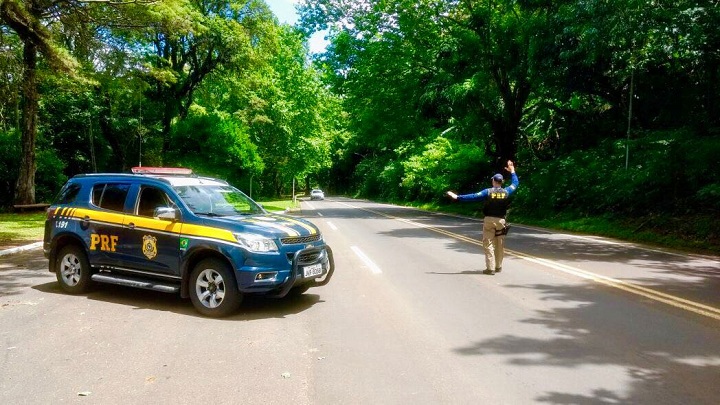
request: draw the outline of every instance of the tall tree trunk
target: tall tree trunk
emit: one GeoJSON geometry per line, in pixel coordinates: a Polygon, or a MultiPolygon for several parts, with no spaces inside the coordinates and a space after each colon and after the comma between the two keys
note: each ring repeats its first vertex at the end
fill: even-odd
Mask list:
{"type": "Polygon", "coordinates": [[[516,159],[515,158],[517,151],[517,141],[519,134],[519,124],[514,122],[500,121],[493,122],[493,133],[494,143],[496,150],[495,156],[497,160],[496,163],[499,168],[504,168],[508,160],[516,159]]]}
{"type": "Polygon", "coordinates": [[[278,171],[274,170],[273,169],[272,179],[273,187],[275,195],[277,198],[281,198],[282,194],[283,187],[281,177],[278,171]]]}
{"type": "Polygon", "coordinates": [[[112,127],[112,109],[111,98],[108,92],[98,87],[98,93],[102,101],[99,118],[99,125],[104,138],[106,139],[111,146],[115,156],[114,160],[115,164],[105,168],[106,169],[117,170],[124,171],[127,167],[126,151],[112,127]]]}
{"type": "Polygon", "coordinates": [[[516,158],[518,147],[518,141],[520,134],[520,127],[523,115],[522,109],[528,97],[523,94],[521,98],[514,95],[512,98],[508,97],[504,99],[506,103],[506,107],[501,115],[492,119],[491,124],[493,135],[494,156],[499,167],[504,168],[508,160],[512,160],[516,158]]]}
{"type": "Polygon", "coordinates": [[[711,55],[706,63],[706,67],[708,74],[708,78],[705,97],[707,106],[706,108],[708,119],[713,127],[720,125],[720,93],[720,87],[718,84],[718,76],[720,76],[720,61],[717,56],[711,55]]]}
{"type": "Polygon", "coordinates": [[[503,103],[503,110],[491,120],[495,150],[496,162],[500,167],[504,168],[508,160],[515,159],[520,131],[525,105],[531,92],[532,88],[528,79],[528,71],[523,62],[522,74],[517,75],[514,85],[506,68],[493,62],[491,72],[496,86],[503,103]]]}
{"type": "Polygon", "coordinates": [[[172,120],[176,117],[178,109],[178,101],[170,97],[171,92],[165,92],[165,100],[163,100],[163,108],[164,108],[162,120],[162,136],[163,138],[161,158],[167,155],[171,147],[171,138],[172,120]]]}
{"type": "Polygon", "coordinates": [[[25,39],[23,54],[24,67],[23,82],[23,90],[24,100],[22,110],[22,124],[21,150],[22,154],[18,180],[16,186],[15,200],[16,204],[30,204],[35,203],[35,175],[37,166],[35,148],[37,133],[37,117],[39,102],[36,71],[37,61],[37,47],[30,39],[25,39]]]}

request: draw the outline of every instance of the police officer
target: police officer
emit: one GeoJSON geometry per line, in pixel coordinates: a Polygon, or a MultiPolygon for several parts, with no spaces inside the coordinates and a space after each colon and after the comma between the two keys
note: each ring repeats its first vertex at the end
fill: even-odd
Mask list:
{"type": "Polygon", "coordinates": [[[510,202],[509,197],[517,189],[519,182],[513,162],[509,160],[505,169],[511,173],[511,185],[502,189],[503,175],[498,173],[491,177],[492,187],[473,194],[458,195],[451,191],[446,192],[450,197],[459,201],[485,201],[483,211],[484,216],[483,227],[483,245],[486,261],[486,268],[482,273],[491,275],[501,271],[504,252],[504,239],[507,232],[506,221],[507,210],[510,202]]]}

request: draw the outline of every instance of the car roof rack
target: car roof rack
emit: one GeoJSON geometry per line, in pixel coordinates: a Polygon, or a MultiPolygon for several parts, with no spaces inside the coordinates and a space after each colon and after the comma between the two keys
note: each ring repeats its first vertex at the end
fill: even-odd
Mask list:
{"type": "Polygon", "coordinates": [[[194,175],[193,170],[188,168],[172,167],[143,167],[140,166],[136,167],[132,167],[130,171],[134,174],[158,175],[167,176],[190,176],[194,175]]]}

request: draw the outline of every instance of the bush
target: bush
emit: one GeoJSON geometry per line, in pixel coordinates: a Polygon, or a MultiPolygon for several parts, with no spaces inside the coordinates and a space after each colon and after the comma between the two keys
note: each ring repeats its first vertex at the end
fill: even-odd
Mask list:
{"type": "Polygon", "coordinates": [[[529,213],[545,215],[568,211],[584,215],[642,216],[651,213],[681,213],[717,210],[720,193],[720,174],[714,168],[720,164],[720,141],[716,138],[699,138],[690,133],[681,131],[657,131],[640,133],[630,142],[629,167],[625,168],[626,141],[606,140],[595,148],[583,151],[576,151],[548,162],[535,163],[529,172],[523,172],[523,184],[518,191],[516,204],[529,213]]]}
{"type": "Polygon", "coordinates": [[[400,199],[400,189],[399,185],[402,179],[402,166],[387,156],[364,159],[357,167],[354,174],[354,183],[358,184],[359,196],[374,197],[389,200],[395,200],[400,199]]]}
{"type": "Polygon", "coordinates": [[[449,140],[439,135],[437,138],[419,148],[412,154],[402,161],[403,173],[401,185],[408,199],[431,200],[437,200],[443,198],[445,191],[451,189],[469,193],[477,191],[486,186],[478,184],[481,178],[489,178],[491,170],[489,160],[480,147],[468,144],[454,144],[449,140]]]}
{"type": "Polygon", "coordinates": [[[243,179],[243,172],[254,173],[261,172],[264,166],[255,146],[249,138],[246,128],[238,121],[234,119],[228,114],[217,112],[208,113],[202,108],[196,106],[190,110],[188,117],[173,127],[172,134],[174,149],[170,151],[168,161],[169,165],[177,165],[192,168],[196,173],[224,179],[233,184],[245,183],[243,179]]]}
{"type": "Polygon", "coordinates": [[[37,165],[35,190],[37,202],[52,202],[65,182],[69,178],[63,174],[66,164],[56,155],[56,151],[52,149],[43,149],[37,153],[37,165]]]}
{"type": "Polygon", "coordinates": [[[699,202],[711,210],[715,210],[716,211],[720,210],[720,183],[714,183],[700,188],[697,194],[698,200],[699,202]]]}

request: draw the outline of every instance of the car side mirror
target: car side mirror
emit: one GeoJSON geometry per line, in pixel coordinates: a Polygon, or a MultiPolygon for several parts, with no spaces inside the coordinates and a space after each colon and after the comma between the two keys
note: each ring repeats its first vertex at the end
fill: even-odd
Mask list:
{"type": "Polygon", "coordinates": [[[169,207],[157,207],[154,212],[154,218],[165,219],[173,221],[179,220],[180,216],[179,214],[179,210],[169,207]]]}

